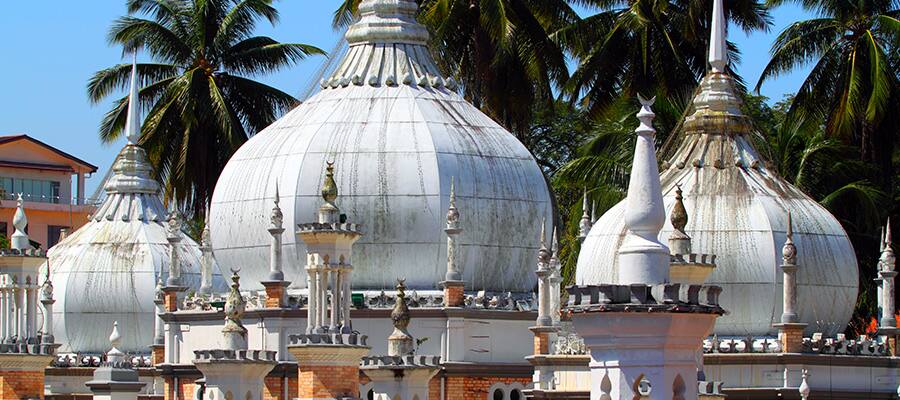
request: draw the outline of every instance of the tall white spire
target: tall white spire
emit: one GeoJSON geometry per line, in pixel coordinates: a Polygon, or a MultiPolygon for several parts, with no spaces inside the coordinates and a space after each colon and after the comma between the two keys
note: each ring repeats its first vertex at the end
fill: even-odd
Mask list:
{"type": "Polygon", "coordinates": [[[125,129],[126,136],[129,144],[137,144],[140,139],[141,130],[140,123],[140,117],[139,96],[137,80],[136,52],[133,54],[128,106],[125,129]]]}
{"type": "Polygon", "coordinates": [[[714,0],[711,28],[710,46],[709,51],[708,60],[713,72],[724,72],[728,64],[727,57],[727,44],[726,40],[727,36],[725,15],[724,10],[723,0],[714,0]]]}
{"type": "Polygon", "coordinates": [[[640,123],[635,132],[637,136],[631,173],[625,205],[625,225],[628,231],[618,253],[619,260],[618,283],[623,285],[634,284],[656,284],[668,282],[669,276],[669,249],[658,240],[659,233],[665,222],[665,213],[655,149],[655,130],[652,125],[655,115],[651,108],[655,98],[648,100],[639,97],[642,106],[637,115],[640,123]]]}

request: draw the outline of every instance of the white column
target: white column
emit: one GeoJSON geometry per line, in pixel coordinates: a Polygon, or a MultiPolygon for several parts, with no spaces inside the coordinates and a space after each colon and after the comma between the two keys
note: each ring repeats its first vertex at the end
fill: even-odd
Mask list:
{"type": "Polygon", "coordinates": [[[344,333],[350,333],[351,326],[350,321],[350,308],[352,301],[352,291],[350,282],[351,274],[351,269],[347,268],[342,273],[343,295],[342,314],[343,318],[342,325],[344,333]]]}
{"type": "Polygon", "coordinates": [[[897,323],[895,316],[895,303],[894,280],[898,272],[894,271],[882,271],[882,293],[883,297],[882,302],[882,317],[880,322],[882,327],[896,327],[897,323]]]}
{"type": "Polygon", "coordinates": [[[320,328],[325,326],[328,306],[328,300],[327,296],[328,288],[328,269],[326,265],[321,265],[318,270],[318,289],[319,305],[316,328],[320,328]]]}
{"type": "Polygon", "coordinates": [[[307,333],[313,333],[316,327],[316,323],[318,312],[318,297],[317,282],[318,278],[315,265],[308,265],[307,270],[308,303],[307,310],[307,333]]]}
{"type": "Polygon", "coordinates": [[[164,344],[165,340],[165,324],[160,315],[164,313],[165,311],[164,301],[155,301],[155,333],[154,344],[164,344]]]}
{"type": "Polygon", "coordinates": [[[16,331],[17,335],[17,340],[21,341],[24,340],[26,327],[25,326],[25,290],[23,285],[17,284],[15,288],[16,331]]]}
{"type": "Polygon", "coordinates": [[[36,283],[32,283],[26,290],[27,302],[26,321],[26,338],[36,337],[37,327],[37,288],[36,283]]]}
{"type": "Polygon", "coordinates": [[[551,303],[550,294],[549,271],[542,269],[538,271],[539,296],[538,300],[539,306],[537,324],[539,326],[552,326],[552,320],[550,316],[551,303]]]}
{"type": "Polygon", "coordinates": [[[45,341],[46,342],[53,337],[53,321],[52,317],[54,300],[50,299],[46,299],[42,301],[44,312],[42,333],[45,341]]]}
{"type": "Polygon", "coordinates": [[[0,341],[4,341],[8,337],[9,331],[8,327],[9,325],[9,321],[8,317],[9,311],[9,305],[7,299],[7,289],[4,287],[0,287],[0,341]]]}
{"type": "Polygon", "coordinates": [[[339,301],[340,303],[340,296],[339,268],[334,268],[330,271],[331,285],[331,296],[330,319],[330,325],[329,323],[330,332],[335,332],[338,327],[338,316],[340,308],[339,301]]]}

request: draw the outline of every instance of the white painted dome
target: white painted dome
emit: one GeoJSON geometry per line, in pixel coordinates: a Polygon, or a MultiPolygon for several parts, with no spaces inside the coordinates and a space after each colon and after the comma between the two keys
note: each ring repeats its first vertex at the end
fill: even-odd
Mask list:
{"type": "Polygon", "coordinates": [[[284,236],[285,279],[295,288],[306,287],[305,247],[291,232],[297,224],[316,220],[326,161],[335,161],[335,176],[340,194],[338,205],[352,222],[362,223],[364,235],[354,246],[353,289],[391,289],[396,278],[404,278],[412,289],[435,289],[446,273],[446,220],[451,178],[455,176],[457,204],[461,214],[458,258],[468,289],[517,292],[532,291],[536,279],[533,271],[541,220],[552,216],[551,197],[541,170],[527,149],[511,134],[455,93],[453,79],[442,78],[425,44],[428,34],[414,19],[416,3],[406,0],[367,0],[360,5],[361,20],[347,32],[350,49],[335,73],[323,82],[323,90],[250,139],[231,158],[220,177],[213,196],[210,219],[213,249],[222,268],[242,268],[242,286],[252,290],[267,278],[270,237],[266,230],[277,181],[287,230],[284,236]]]}
{"type": "MultiPolygon", "coordinates": [[[[717,267],[706,283],[723,286],[721,302],[729,314],[719,318],[714,332],[719,335],[760,335],[777,333],[772,324],[780,320],[782,309],[782,292],[781,249],[785,239],[788,210],[793,214],[794,238],[798,251],[798,311],[800,322],[809,324],[807,332],[840,333],[851,317],[858,293],[858,270],[854,250],[842,226],[828,211],[767,167],[750,142],[751,123],[739,110],[740,101],[735,95],[733,80],[724,73],[712,72],[703,79],[699,93],[694,100],[694,114],[685,120],[680,144],[669,161],[664,163],[661,175],[662,189],[668,215],[674,205],[675,184],[681,185],[689,220],[686,231],[693,238],[693,252],[717,255],[717,267]]],[[[624,218],[625,203],[621,202],[606,213],[594,224],[583,245],[577,264],[576,283],[582,285],[615,282],[618,268],[617,252],[625,235],[624,218]]],[[[673,229],[668,221],[659,237],[664,243],[673,229]]]]}

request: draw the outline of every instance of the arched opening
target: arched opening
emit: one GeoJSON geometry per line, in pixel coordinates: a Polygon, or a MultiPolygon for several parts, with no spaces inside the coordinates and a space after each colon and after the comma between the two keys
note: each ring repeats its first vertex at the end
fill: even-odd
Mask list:
{"type": "Polygon", "coordinates": [[[510,399],[508,400],[524,400],[524,397],[519,389],[512,389],[510,392],[510,399]]]}
{"type": "Polygon", "coordinates": [[[504,393],[502,389],[500,388],[496,388],[491,395],[491,400],[505,400],[504,397],[504,393]]]}
{"type": "Polygon", "coordinates": [[[369,389],[366,393],[366,399],[369,400],[374,400],[374,391],[373,389],[369,389]]]}

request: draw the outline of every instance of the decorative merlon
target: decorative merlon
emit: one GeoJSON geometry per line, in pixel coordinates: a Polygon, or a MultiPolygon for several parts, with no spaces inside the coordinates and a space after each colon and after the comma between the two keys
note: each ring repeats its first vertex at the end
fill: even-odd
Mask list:
{"type": "Polygon", "coordinates": [[[626,285],[617,285],[609,284],[586,286],[572,286],[568,288],[569,298],[567,309],[574,313],[609,312],[660,312],[724,314],[724,310],[719,304],[719,296],[722,291],[721,287],[712,285],[685,285],[675,283],[671,284],[644,285],[640,284],[626,285]]]}

